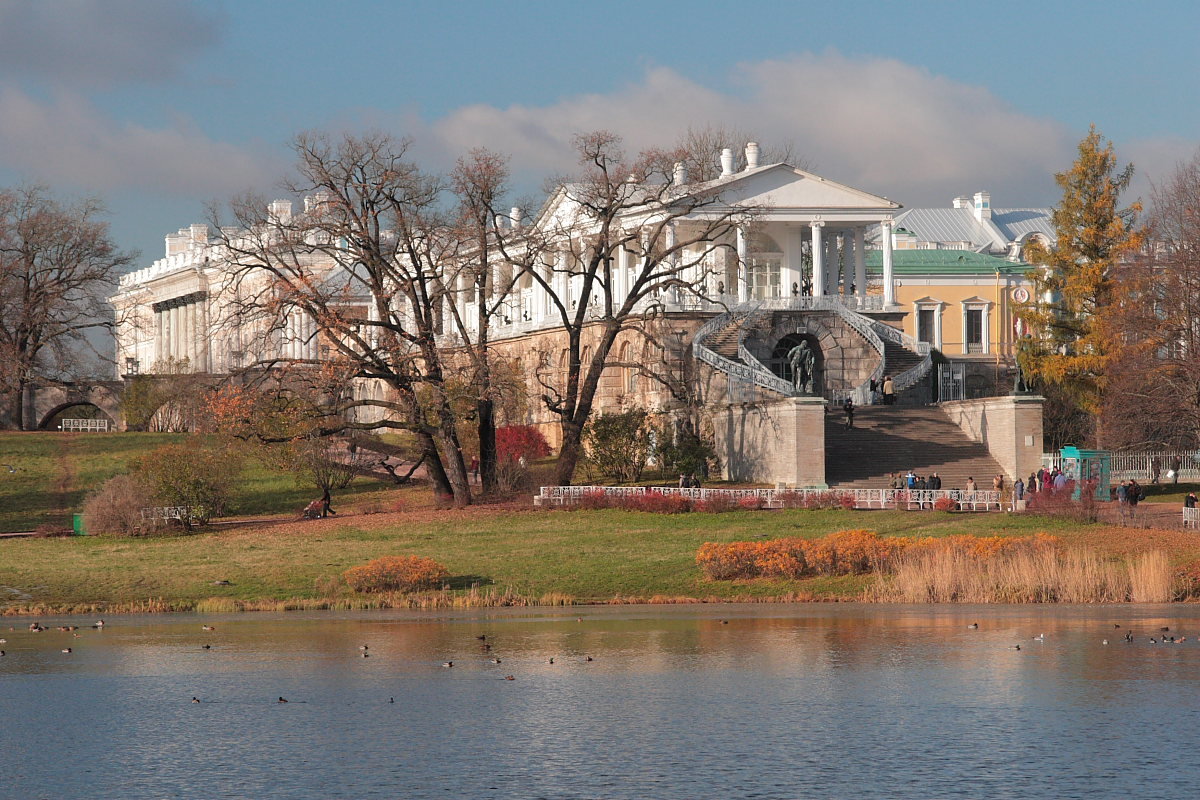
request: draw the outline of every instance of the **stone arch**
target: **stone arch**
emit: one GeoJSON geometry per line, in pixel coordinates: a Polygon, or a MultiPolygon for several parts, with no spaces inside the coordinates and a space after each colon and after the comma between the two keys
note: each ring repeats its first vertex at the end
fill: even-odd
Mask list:
{"type": "Polygon", "coordinates": [[[767,319],[745,331],[744,343],[747,349],[766,366],[771,367],[774,351],[779,342],[789,335],[796,335],[809,340],[819,354],[818,371],[818,392],[827,397],[836,397],[852,391],[868,381],[881,360],[881,356],[860,333],[854,330],[835,314],[828,312],[790,311],[775,312],[767,319]]]}
{"type": "Polygon", "coordinates": [[[824,369],[825,355],[822,349],[819,337],[810,333],[790,333],[778,340],[773,349],[769,360],[765,362],[774,374],[792,383],[794,378],[790,362],[787,357],[791,349],[807,341],[815,356],[813,390],[814,395],[821,395],[824,390],[824,369]]]}
{"type": "Polygon", "coordinates": [[[92,402],[73,400],[69,400],[51,409],[44,414],[38,425],[38,429],[45,430],[58,430],[62,419],[103,419],[108,421],[111,430],[117,430],[117,420],[98,405],[92,402]],[[66,413],[76,409],[80,411],[75,413],[66,413]]]}
{"type": "Polygon", "coordinates": [[[27,429],[49,429],[55,418],[66,409],[79,406],[93,406],[110,421],[113,430],[123,430],[125,426],[122,398],[121,384],[97,382],[93,384],[33,385],[27,387],[25,399],[24,424],[27,429]]]}

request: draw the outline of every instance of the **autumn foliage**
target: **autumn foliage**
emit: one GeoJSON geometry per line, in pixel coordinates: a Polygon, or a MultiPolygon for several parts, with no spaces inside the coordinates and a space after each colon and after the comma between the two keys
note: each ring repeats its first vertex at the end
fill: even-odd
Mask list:
{"type": "Polygon", "coordinates": [[[438,588],[449,578],[447,567],[432,559],[418,556],[384,556],[346,570],[343,577],[353,590],[360,592],[410,592],[438,588]]]}
{"type": "Polygon", "coordinates": [[[550,447],[545,438],[536,427],[525,425],[513,425],[496,428],[496,449],[498,460],[516,461],[523,457],[527,462],[548,456],[551,451],[550,447]]]}

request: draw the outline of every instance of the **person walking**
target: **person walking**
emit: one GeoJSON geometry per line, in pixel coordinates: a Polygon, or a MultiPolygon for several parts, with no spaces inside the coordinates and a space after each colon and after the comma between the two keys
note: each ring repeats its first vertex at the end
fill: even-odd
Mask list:
{"type": "Polygon", "coordinates": [[[845,427],[846,430],[851,430],[854,426],[854,417],[855,407],[852,398],[848,397],[844,400],[843,409],[846,418],[845,427]]]}
{"type": "Polygon", "coordinates": [[[471,459],[469,467],[472,476],[473,482],[479,483],[479,475],[480,461],[477,456],[471,459]]]}
{"type": "Polygon", "coordinates": [[[1025,492],[1025,484],[1019,476],[1014,483],[1013,490],[1014,488],[1014,496],[1015,500],[1020,501],[1024,500],[1025,492]]]}
{"type": "Polygon", "coordinates": [[[1129,512],[1129,517],[1131,521],[1136,522],[1136,510],[1139,503],[1145,496],[1143,489],[1135,480],[1130,480],[1127,489],[1127,501],[1129,512]]]}
{"type": "Polygon", "coordinates": [[[935,472],[931,474],[929,481],[929,488],[935,490],[940,490],[942,487],[942,481],[938,473],[935,472]]]}
{"type": "Polygon", "coordinates": [[[1029,493],[1034,494],[1038,492],[1038,477],[1036,472],[1031,472],[1026,485],[1026,488],[1029,493]]]}
{"type": "Polygon", "coordinates": [[[1194,491],[1188,493],[1184,500],[1184,507],[1186,508],[1193,509],[1197,507],[1197,497],[1194,491]]]}
{"type": "Polygon", "coordinates": [[[1115,490],[1116,498],[1118,505],[1119,518],[1122,525],[1127,524],[1128,512],[1128,481],[1122,480],[1115,490]]]}
{"type": "Polygon", "coordinates": [[[890,375],[885,375],[883,379],[882,390],[884,405],[894,405],[895,401],[895,389],[893,380],[890,375]]]}
{"type": "Polygon", "coordinates": [[[1179,481],[1179,474],[1182,469],[1182,458],[1176,455],[1172,460],[1170,474],[1173,484],[1177,485],[1179,481]]]}

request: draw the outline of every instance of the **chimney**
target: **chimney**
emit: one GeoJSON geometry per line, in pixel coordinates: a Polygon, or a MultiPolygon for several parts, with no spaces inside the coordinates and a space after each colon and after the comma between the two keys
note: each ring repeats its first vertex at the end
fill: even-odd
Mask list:
{"type": "Polygon", "coordinates": [[[688,178],[687,168],[683,161],[674,163],[673,174],[673,182],[675,186],[682,186],[687,184],[688,178]]]}
{"type": "Polygon", "coordinates": [[[522,213],[522,208],[515,206],[510,209],[510,219],[511,229],[515,231],[519,229],[521,225],[522,213]]]}
{"type": "Polygon", "coordinates": [[[968,209],[972,207],[971,198],[965,195],[961,195],[953,199],[952,207],[955,209],[968,209]]]}
{"type": "Polygon", "coordinates": [[[184,251],[188,240],[188,231],[185,229],[176,233],[168,234],[165,238],[166,247],[165,254],[168,257],[175,255],[184,251]]]}
{"type": "Polygon", "coordinates": [[[207,224],[201,223],[189,225],[189,239],[193,245],[203,245],[208,243],[209,235],[209,229],[207,224]]]}
{"type": "Polygon", "coordinates": [[[733,152],[731,148],[726,148],[722,150],[720,158],[721,170],[720,178],[726,178],[731,177],[734,173],[733,167],[734,161],[733,152]]]}
{"type": "MultiPolygon", "coordinates": [[[[292,215],[293,205],[291,201],[282,199],[278,199],[271,202],[268,207],[268,216],[271,221],[278,222],[287,222],[292,215]]],[[[306,211],[307,209],[307,197],[306,199],[306,211]]]]}
{"type": "Polygon", "coordinates": [[[973,205],[975,218],[981,221],[991,219],[990,193],[986,191],[975,192],[973,205]]]}
{"type": "Polygon", "coordinates": [[[759,165],[759,145],[755,142],[748,142],[745,147],[746,165],[746,171],[750,170],[757,169],[759,165]]]}

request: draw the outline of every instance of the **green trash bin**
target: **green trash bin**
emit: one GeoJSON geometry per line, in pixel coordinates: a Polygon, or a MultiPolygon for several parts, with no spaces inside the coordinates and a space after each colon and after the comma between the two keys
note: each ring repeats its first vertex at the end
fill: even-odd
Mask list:
{"type": "Polygon", "coordinates": [[[86,535],[84,524],[84,515],[81,513],[73,514],[73,535],[78,536],[82,536],[86,535]]]}

